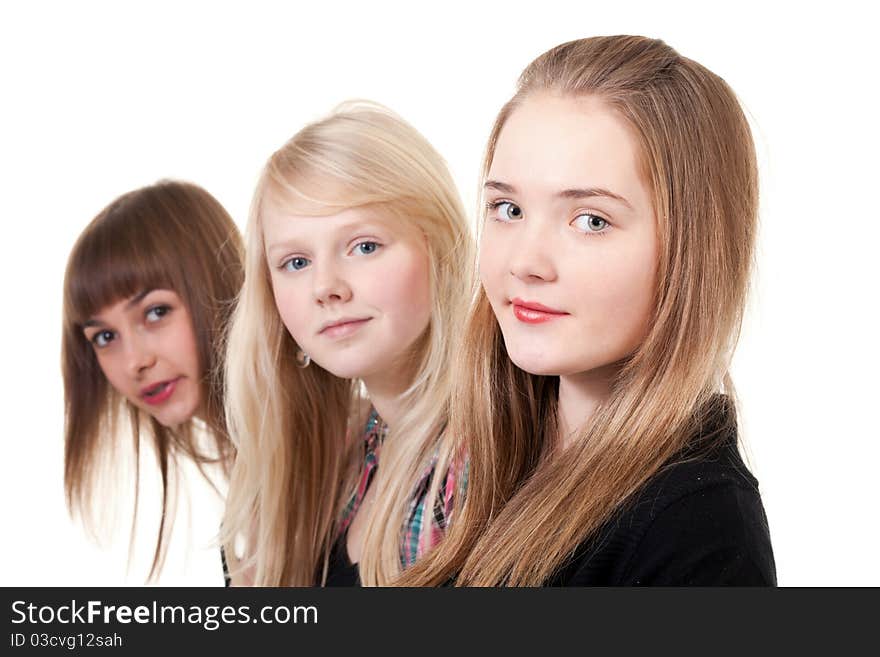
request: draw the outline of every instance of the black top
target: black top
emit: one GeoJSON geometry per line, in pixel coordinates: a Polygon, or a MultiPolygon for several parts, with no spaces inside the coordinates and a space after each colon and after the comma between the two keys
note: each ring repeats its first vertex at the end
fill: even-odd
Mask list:
{"type": "Polygon", "coordinates": [[[692,450],[675,459],[655,476],[603,525],[594,538],[581,544],[570,561],[547,584],[557,586],[613,585],[698,586],[723,585],[776,585],[776,573],[767,520],[758,489],[758,483],[748,470],[739,455],[735,428],[728,428],[715,437],[713,448],[700,454],[695,451],[706,436],[697,440],[692,450]]]}
{"type": "Polygon", "coordinates": [[[231,587],[231,579],[226,558],[224,546],[220,546],[220,554],[223,573],[224,579],[224,587],[231,587]]]}
{"type": "Polygon", "coordinates": [[[325,584],[328,587],[361,586],[357,564],[352,564],[349,558],[347,547],[347,531],[338,538],[333,547],[329,556],[327,578],[325,584]]]}

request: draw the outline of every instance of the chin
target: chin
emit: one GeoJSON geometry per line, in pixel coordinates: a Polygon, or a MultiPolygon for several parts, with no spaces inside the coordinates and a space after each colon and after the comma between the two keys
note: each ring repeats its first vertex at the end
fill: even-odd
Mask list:
{"type": "Polygon", "coordinates": [[[331,374],[339,378],[348,379],[358,379],[368,375],[377,369],[373,362],[365,362],[349,359],[340,359],[327,362],[319,362],[313,356],[313,362],[331,374]]]}
{"type": "Polygon", "coordinates": [[[188,405],[182,408],[168,409],[164,412],[151,414],[154,419],[167,429],[174,429],[192,420],[196,413],[197,405],[188,405]]]}
{"type": "Polygon", "coordinates": [[[559,376],[561,373],[559,369],[546,364],[529,362],[530,361],[519,361],[512,359],[515,365],[529,374],[539,376],[559,376]]]}
{"type": "Polygon", "coordinates": [[[162,415],[153,415],[152,417],[160,424],[166,428],[170,429],[174,429],[187,422],[193,415],[181,414],[164,414],[162,415]]]}
{"type": "Polygon", "coordinates": [[[533,354],[510,354],[511,361],[519,368],[532,375],[545,376],[574,377],[587,374],[598,374],[605,372],[602,376],[608,375],[605,368],[616,368],[621,364],[621,360],[613,361],[601,358],[585,359],[578,362],[562,357],[556,357],[545,354],[537,355],[533,354]]]}
{"type": "Polygon", "coordinates": [[[545,353],[536,353],[532,351],[524,350],[520,351],[514,350],[508,350],[508,354],[510,359],[515,365],[529,374],[547,376],[554,376],[558,375],[565,369],[563,364],[556,362],[558,360],[545,353]]]}

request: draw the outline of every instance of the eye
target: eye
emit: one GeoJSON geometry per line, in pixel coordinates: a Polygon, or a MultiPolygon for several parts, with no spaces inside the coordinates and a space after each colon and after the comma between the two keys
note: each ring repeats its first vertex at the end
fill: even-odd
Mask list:
{"type": "Polygon", "coordinates": [[[282,269],[288,271],[298,271],[303,269],[309,265],[311,261],[308,259],[300,256],[296,256],[284,261],[281,266],[282,269]]]}
{"type": "Polygon", "coordinates": [[[359,242],[354,248],[354,251],[359,254],[364,255],[368,255],[374,253],[381,247],[377,242],[369,241],[359,242]]]}
{"type": "Polygon", "coordinates": [[[115,336],[114,332],[109,330],[101,330],[94,334],[90,339],[94,346],[98,348],[102,348],[107,346],[109,342],[113,340],[115,336]]]}
{"type": "Polygon", "coordinates": [[[154,322],[158,321],[168,314],[171,310],[170,306],[166,305],[158,305],[150,308],[146,311],[145,316],[147,322],[154,322]]]}
{"type": "Polygon", "coordinates": [[[500,201],[488,204],[490,211],[494,211],[493,219],[497,221],[506,222],[515,221],[523,218],[523,213],[520,207],[508,201],[500,201]]]}
{"type": "Polygon", "coordinates": [[[572,225],[576,226],[581,232],[588,233],[602,233],[609,225],[608,221],[597,215],[589,213],[584,213],[579,215],[572,221],[572,225]]]}

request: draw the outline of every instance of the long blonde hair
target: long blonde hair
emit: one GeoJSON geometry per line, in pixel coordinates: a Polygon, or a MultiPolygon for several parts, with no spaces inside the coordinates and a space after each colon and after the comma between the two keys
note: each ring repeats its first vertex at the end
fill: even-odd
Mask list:
{"type": "Polygon", "coordinates": [[[313,585],[322,578],[343,506],[354,487],[362,446],[350,438],[359,431],[363,398],[359,382],[337,377],[313,363],[303,370],[295,365],[296,344],[286,330],[275,307],[263,243],[261,212],[267,196],[294,208],[304,201],[331,214],[353,207],[373,206],[403,221],[413,222],[426,236],[431,277],[432,307],[429,327],[417,343],[415,375],[404,397],[405,415],[384,440],[379,471],[372,484],[378,488],[367,524],[359,575],[365,584],[382,584],[400,573],[401,535],[407,503],[421,468],[429,462],[446,421],[454,318],[463,314],[469,282],[465,279],[473,264],[471,241],[461,203],[445,163],[421,134],[386,108],[360,100],[339,106],[330,116],[306,126],[269,158],[255,191],[246,234],[246,279],[231,327],[227,361],[227,417],[238,454],[231,478],[223,538],[230,553],[237,535],[247,544],[242,569],[252,568],[256,585],[313,585]]]}
{"type": "MultiPolygon", "coordinates": [[[[721,78],[657,40],[633,36],[587,38],[563,44],[541,55],[522,72],[515,95],[502,109],[491,132],[482,171],[485,181],[500,133],[510,114],[531,94],[547,92],[573,98],[589,95],[600,99],[634,129],[640,144],[642,173],[652,189],[660,243],[653,317],[643,343],[622,364],[611,395],[563,453],[553,450],[559,378],[532,375],[516,367],[507,355],[500,329],[484,292],[479,293],[468,317],[443,458],[465,450],[471,463],[467,495],[443,544],[402,576],[401,585],[440,584],[456,576],[458,585],[539,585],[547,581],[588,538],[709,421],[710,401],[718,391],[734,395],[727,368],[738,337],[752,266],[757,220],[758,192],[756,158],[749,126],[733,92],[721,78]]],[[[733,408],[727,422],[736,422],[733,408]]]]}
{"type": "Polygon", "coordinates": [[[243,279],[243,247],[238,229],[222,205],[208,192],[194,184],[165,180],[120,196],[101,211],[81,233],[69,256],[64,281],[62,352],[65,410],[65,488],[69,509],[81,515],[90,529],[96,524],[93,514],[97,480],[104,468],[117,465],[116,444],[122,419],[129,421],[134,443],[135,512],[132,521],[132,541],[138,505],[138,478],[142,436],[154,448],[162,483],[162,514],[148,580],[161,572],[171,527],[167,511],[174,492],[173,465],[179,457],[191,458],[200,469],[206,464],[218,462],[227,474],[234,451],[228,439],[222,403],[224,392],[222,335],[243,279]],[[134,406],[109,384],[83,331],[84,323],[106,306],[155,287],[173,290],[183,299],[192,319],[202,377],[200,384],[209,445],[202,447],[193,421],[169,429],[134,406]]]}

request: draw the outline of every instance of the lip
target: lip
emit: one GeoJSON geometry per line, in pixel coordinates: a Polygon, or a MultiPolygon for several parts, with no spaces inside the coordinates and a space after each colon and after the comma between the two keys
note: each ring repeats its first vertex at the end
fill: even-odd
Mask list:
{"type": "Polygon", "coordinates": [[[151,405],[158,405],[163,403],[168,400],[175,391],[177,383],[183,377],[179,377],[171,380],[157,382],[141,389],[140,396],[145,402],[151,405]],[[164,387],[158,394],[150,395],[149,393],[155,390],[164,387]]]}
{"type": "Polygon", "coordinates": [[[513,312],[517,319],[525,323],[536,324],[547,322],[569,315],[569,313],[551,308],[537,302],[531,301],[525,301],[518,298],[509,300],[513,307],[513,312]]]}
{"type": "Polygon", "coordinates": [[[318,334],[330,338],[340,338],[349,336],[357,331],[372,318],[368,317],[366,318],[343,318],[329,322],[323,325],[318,334]]]}

